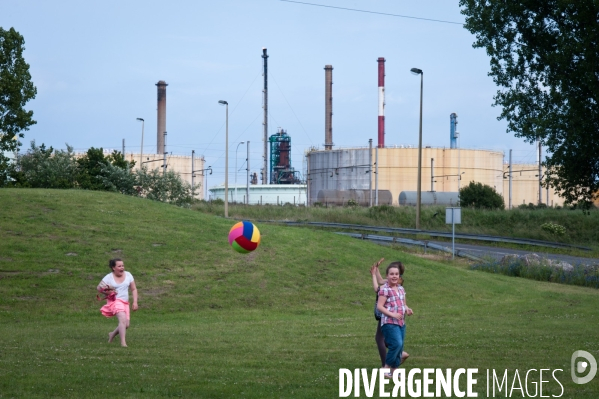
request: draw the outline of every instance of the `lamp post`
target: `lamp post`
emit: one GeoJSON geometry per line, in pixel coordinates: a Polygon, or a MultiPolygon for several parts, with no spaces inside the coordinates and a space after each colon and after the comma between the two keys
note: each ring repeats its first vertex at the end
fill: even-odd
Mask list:
{"type": "Polygon", "coordinates": [[[421,198],[421,181],[422,159],[422,115],[423,93],[423,70],[416,68],[412,68],[411,73],[421,76],[420,101],[420,109],[419,132],[418,162],[417,194],[416,215],[416,229],[420,229],[421,198]]]}
{"type": "Polygon", "coordinates": [[[135,119],[142,122],[142,135],[140,153],[140,168],[141,168],[143,160],[143,149],[144,131],[144,126],[145,122],[143,118],[137,118],[135,119]]]}
{"type": "Polygon", "coordinates": [[[242,141],[243,142],[238,143],[238,145],[236,149],[235,162],[235,194],[234,199],[236,203],[237,201],[237,162],[237,153],[239,145],[244,144],[246,143],[242,141]]]}
{"type": "Polygon", "coordinates": [[[225,217],[228,218],[228,101],[218,100],[219,104],[226,106],[226,130],[225,161],[225,188],[224,209],[225,217]]]}
{"type": "Polygon", "coordinates": [[[248,139],[247,144],[247,149],[246,170],[246,174],[247,172],[246,179],[246,204],[249,205],[249,196],[250,176],[250,157],[249,159],[250,152],[249,154],[250,148],[250,142],[248,139]]]}

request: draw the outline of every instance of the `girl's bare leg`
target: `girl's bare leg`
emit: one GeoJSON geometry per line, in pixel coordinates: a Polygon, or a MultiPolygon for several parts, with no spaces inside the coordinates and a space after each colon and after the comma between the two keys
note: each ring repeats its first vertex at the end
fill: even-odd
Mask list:
{"type": "Polygon", "coordinates": [[[404,351],[403,353],[402,351],[401,362],[400,364],[403,364],[408,357],[410,356],[409,353],[408,353],[404,351]]]}
{"type": "Polygon", "coordinates": [[[109,333],[109,343],[111,343],[116,336],[120,334],[121,346],[127,347],[126,342],[126,330],[129,326],[129,320],[126,319],[126,314],[123,312],[118,312],[116,316],[119,322],[119,323],[115,330],[109,333]]]}

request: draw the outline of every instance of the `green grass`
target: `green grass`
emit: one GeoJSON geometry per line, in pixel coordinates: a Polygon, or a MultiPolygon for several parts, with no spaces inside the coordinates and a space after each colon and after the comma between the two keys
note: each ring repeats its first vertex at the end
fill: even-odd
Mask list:
{"type": "MultiPolygon", "coordinates": [[[[117,194],[71,190],[2,190],[0,197],[0,398],[98,398],[115,397],[138,398],[162,397],[337,398],[339,368],[375,368],[380,363],[374,342],[373,295],[368,270],[371,263],[381,257],[402,260],[407,266],[405,287],[415,315],[409,319],[406,350],[412,355],[405,367],[479,368],[479,397],[485,397],[485,370],[565,369],[558,376],[565,389],[564,397],[595,398],[599,396],[598,376],[589,384],[577,386],[570,379],[570,355],[576,350],[587,350],[599,358],[599,292],[593,289],[546,283],[468,270],[463,264],[424,259],[419,256],[322,231],[261,224],[262,244],[252,255],[237,255],[227,244],[227,234],[234,221],[210,214],[117,194]],[[94,287],[108,271],[107,259],[121,256],[138,285],[140,311],[133,313],[126,348],[104,342],[117,321],[101,317],[94,287]]],[[[544,394],[559,394],[559,385],[550,383],[544,394]]]]}

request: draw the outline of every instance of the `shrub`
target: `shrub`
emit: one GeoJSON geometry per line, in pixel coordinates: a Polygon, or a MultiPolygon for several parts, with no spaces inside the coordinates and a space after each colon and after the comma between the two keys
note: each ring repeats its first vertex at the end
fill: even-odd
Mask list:
{"type": "Polygon", "coordinates": [[[29,150],[18,159],[18,164],[13,166],[11,176],[14,180],[11,185],[18,187],[45,188],[68,189],[76,186],[76,163],[72,147],[67,144],[67,150],[55,150],[50,146],[47,150],[44,144],[40,146],[36,146],[35,141],[31,141],[31,146],[29,150]]]}
{"type": "Polygon", "coordinates": [[[136,179],[136,189],[139,195],[147,198],[153,200],[170,203],[180,206],[189,206],[192,202],[192,192],[191,187],[187,182],[183,181],[179,175],[171,171],[164,173],[155,169],[149,171],[144,167],[135,171],[136,179]]]}
{"type": "Polygon", "coordinates": [[[557,224],[549,222],[541,225],[541,228],[546,231],[554,235],[558,235],[560,236],[565,234],[566,233],[566,229],[564,226],[557,224]]]}
{"type": "Polygon", "coordinates": [[[350,198],[347,202],[347,206],[351,207],[355,207],[358,206],[358,201],[352,198],[350,198]]]}
{"type": "MultiPolygon", "coordinates": [[[[109,156],[104,156],[104,152],[102,148],[97,148],[91,147],[84,155],[77,159],[77,182],[79,187],[83,189],[96,190],[105,190],[108,188],[104,183],[104,179],[107,165],[110,165],[128,172],[136,162],[127,162],[124,158],[123,154],[115,150],[109,156]]],[[[116,169],[110,168],[111,172],[116,169]]]]}
{"type": "Polygon", "coordinates": [[[140,194],[136,188],[138,184],[138,174],[114,165],[109,163],[103,166],[99,174],[96,178],[100,180],[105,190],[109,191],[118,192],[123,194],[136,196],[140,194]]]}
{"type": "Polygon", "coordinates": [[[563,268],[541,263],[535,264],[527,264],[523,259],[517,259],[510,262],[496,262],[472,265],[471,269],[517,277],[521,277],[539,281],[544,281],[564,284],[581,286],[595,288],[599,288],[599,267],[595,266],[578,265],[574,266],[570,269],[563,268]]]}
{"type": "Polygon", "coordinates": [[[466,186],[460,189],[460,205],[464,207],[472,207],[480,209],[504,209],[505,205],[502,196],[497,193],[493,187],[472,181],[466,186]]]}

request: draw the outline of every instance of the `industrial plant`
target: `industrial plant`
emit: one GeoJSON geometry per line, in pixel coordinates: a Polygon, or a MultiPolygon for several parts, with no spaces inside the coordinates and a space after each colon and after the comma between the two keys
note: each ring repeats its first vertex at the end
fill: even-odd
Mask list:
{"type": "MultiPolygon", "coordinates": [[[[305,150],[305,162],[300,171],[291,166],[292,137],[284,128],[279,127],[276,133],[268,135],[268,50],[263,47],[261,56],[263,64],[263,162],[260,169],[260,181],[257,173],[250,172],[249,159],[244,183],[228,186],[229,201],[250,204],[290,204],[311,206],[317,204],[343,206],[349,202],[367,206],[380,205],[409,206],[416,205],[419,176],[422,205],[459,205],[459,189],[472,181],[479,182],[494,188],[502,196],[507,208],[530,203],[543,203],[549,206],[562,205],[563,201],[552,188],[543,188],[540,183],[545,170],[540,166],[540,147],[538,162],[533,164],[514,164],[501,152],[489,150],[460,148],[457,113],[449,112],[448,145],[428,146],[421,148],[414,146],[389,146],[385,144],[385,57],[377,58],[378,88],[377,142],[369,141],[369,146],[351,148],[334,145],[333,140],[333,65],[325,65],[324,132],[324,149],[312,148],[305,150]]],[[[225,184],[209,186],[207,198],[204,191],[211,170],[205,167],[204,158],[191,156],[168,156],[166,149],[166,81],[157,82],[157,145],[155,154],[127,154],[128,158],[141,162],[148,167],[160,167],[177,172],[189,183],[202,188],[197,194],[198,199],[225,199],[225,184]]]]}

